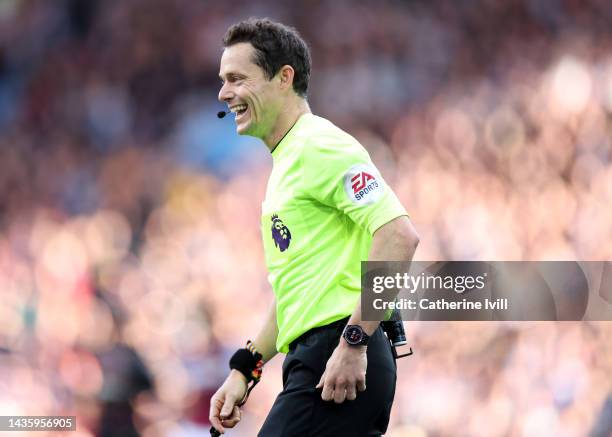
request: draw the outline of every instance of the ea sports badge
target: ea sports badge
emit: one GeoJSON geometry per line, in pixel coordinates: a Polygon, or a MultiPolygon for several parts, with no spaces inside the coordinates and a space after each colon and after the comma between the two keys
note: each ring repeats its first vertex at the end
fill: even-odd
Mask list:
{"type": "Polygon", "coordinates": [[[346,173],[344,177],[344,187],[347,195],[353,203],[363,205],[374,203],[381,197],[384,191],[384,183],[379,173],[373,165],[365,164],[359,164],[350,168],[346,173]]]}

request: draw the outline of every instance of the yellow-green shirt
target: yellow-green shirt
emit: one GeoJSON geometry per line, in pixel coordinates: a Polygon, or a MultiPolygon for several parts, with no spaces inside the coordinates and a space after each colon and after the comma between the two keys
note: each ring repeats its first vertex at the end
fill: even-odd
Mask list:
{"type": "Polygon", "coordinates": [[[286,353],[291,342],[310,329],[325,325],[348,316],[353,312],[360,295],[360,262],[367,259],[373,234],[379,227],[400,216],[408,214],[382,178],[366,151],[359,142],[326,119],[310,114],[303,114],[273,151],[273,166],[262,207],[262,234],[269,279],[276,297],[278,333],[276,346],[279,351],[286,353]]]}

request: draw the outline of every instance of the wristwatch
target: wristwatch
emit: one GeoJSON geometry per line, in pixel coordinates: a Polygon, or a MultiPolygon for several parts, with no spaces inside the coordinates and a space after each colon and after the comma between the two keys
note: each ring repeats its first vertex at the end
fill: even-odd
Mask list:
{"type": "Polygon", "coordinates": [[[369,337],[359,325],[347,325],[344,330],[342,336],[350,346],[357,346],[368,345],[369,337]]]}

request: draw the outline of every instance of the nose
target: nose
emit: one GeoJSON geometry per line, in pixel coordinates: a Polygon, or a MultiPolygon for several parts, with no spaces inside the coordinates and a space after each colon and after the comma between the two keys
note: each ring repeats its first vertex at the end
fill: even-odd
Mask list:
{"type": "Polygon", "coordinates": [[[233,93],[231,91],[230,86],[227,82],[222,85],[218,95],[218,99],[219,101],[228,103],[232,98],[233,97],[233,93]]]}

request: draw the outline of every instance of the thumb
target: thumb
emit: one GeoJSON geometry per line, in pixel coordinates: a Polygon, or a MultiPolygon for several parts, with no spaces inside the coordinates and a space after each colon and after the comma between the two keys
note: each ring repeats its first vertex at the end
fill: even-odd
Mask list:
{"type": "Polygon", "coordinates": [[[324,386],[324,382],[326,373],[324,371],[321,377],[319,382],[315,388],[317,389],[322,387],[324,386]]]}
{"type": "Polygon", "coordinates": [[[221,418],[226,418],[230,416],[233,410],[234,404],[235,404],[235,400],[232,396],[227,396],[226,398],[223,406],[220,413],[221,418]]]}

